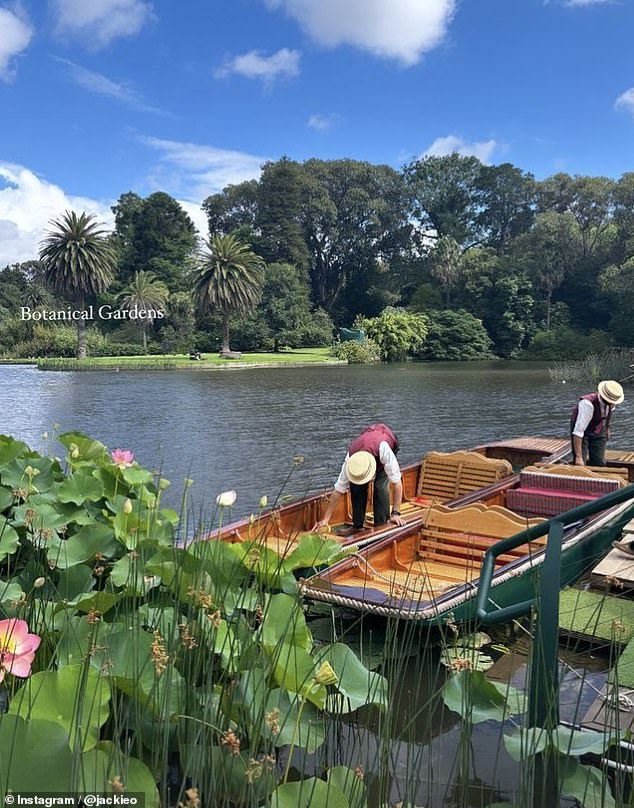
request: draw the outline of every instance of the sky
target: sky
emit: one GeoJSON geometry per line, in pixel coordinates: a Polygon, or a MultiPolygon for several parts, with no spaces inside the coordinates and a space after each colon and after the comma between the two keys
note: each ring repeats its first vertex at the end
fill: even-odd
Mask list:
{"type": "Polygon", "coordinates": [[[146,196],[161,189],[179,200],[206,236],[201,200],[231,184],[258,177],[262,162],[286,156],[295,160],[349,158],[400,167],[425,155],[473,154],[489,165],[509,162],[541,179],[558,172],[617,178],[634,167],[634,0],[0,0],[0,266],[37,257],[38,245],[50,222],[66,210],[88,211],[112,228],[112,205],[128,190],[146,196]]]}

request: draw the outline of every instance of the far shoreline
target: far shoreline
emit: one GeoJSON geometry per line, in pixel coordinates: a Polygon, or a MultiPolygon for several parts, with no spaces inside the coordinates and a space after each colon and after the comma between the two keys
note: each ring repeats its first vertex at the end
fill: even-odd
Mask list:
{"type": "Polygon", "coordinates": [[[267,352],[242,354],[241,358],[224,358],[217,354],[202,355],[201,360],[195,360],[184,354],[90,357],[80,360],[72,358],[0,358],[0,365],[11,366],[36,366],[39,370],[64,372],[149,370],[156,371],[181,370],[198,372],[260,368],[327,366],[338,366],[347,364],[346,360],[340,360],[330,355],[330,348],[300,348],[284,350],[276,354],[267,352]]]}

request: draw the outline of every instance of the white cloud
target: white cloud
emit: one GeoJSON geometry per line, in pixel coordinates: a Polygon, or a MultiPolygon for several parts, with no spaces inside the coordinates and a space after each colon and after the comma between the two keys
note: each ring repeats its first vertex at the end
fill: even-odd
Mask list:
{"type": "Polygon", "coordinates": [[[179,142],[141,135],[140,141],[161,154],[160,161],[150,179],[151,184],[179,198],[195,203],[209,195],[220,191],[229,184],[235,184],[259,177],[262,165],[268,158],[241,152],[221,149],[211,146],[179,142]]]}
{"type": "Polygon", "coordinates": [[[37,258],[39,251],[39,243],[51,220],[63,214],[65,210],[87,211],[94,214],[108,227],[112,227],[114,219],[108,204],[83,197],[68,195],[58,186],[38,176],[30,170],[20,165],[0,161],[0,269],[7,264],[37,258]]]}
{"type": "Polygon", "coordinates": [[[9,81],[12,77],[14,72],[11,63],[14,58],[28,47],[33,35],[33,31],[30,25],[19,16],[5,8],[0,8],[0,80],[9,81]]]}
{"type": "Polygon", "coordinates": [[[463,139],[453,135],[448,135],[448,136],[436,138],[423,154],[423,156],[446,156],[453,153],[457,153],[463,156],[475,156],[484,163],[489,163],[493,153],[500,145],[493,139],[484,142],[466,143],[463,139]]]}
{"type": "Polygon", "coordinates": [[[566,5],[569,7],[576,7],[594,5],[608,3],[613,1],[611,0],[567,0],[566,5]]]}
{"type": "Polygon", "coordinates": [[[112,40],[122,36],[130,36],[138,33],[145,23],[153,17],[152,6],[142,0],[52,0],[57,19],[57,30],[58,34],[81,37],[85,44],[90,44],[97,48],[107,46],[112,40]]]}
{"type": "Polygon", "coordinates": [[[330,113],[326,114],[311,114],[308,120],[307,126],[319,132],[326,132],[333,128],[337,123],[340,117],[335,113],[330,113]]]}
{"type": "Polygon", "coordinates": [[[630,113],[634,118],[634,87],[627,90],[618,97],[615,103],[615,108],[620,109],[624,109],[630,113]]]}
{"type": "Polygon", "coordinates": [[[348,44],[370,52],[379,56],[396,59],[406,65],[412,65],[419,61],[423,54],[437,46],[445,36],[456,7],[456,0],[376,0],[274,0],[263,0],[270,9],[282,8],[299,23],[309,36],[319,43],[331,47],[343,44],[348,44]]]}
{"type": "Polygon", "coordinates": [[[58,61],[68,67],[71,79],[78,85],[91,92],[113,98],[134,109],[151,112],[162,112],[147,104],[139,93],[131,87],[113,81],[101,74],[82,67],[65,58],[53,57],[58,61]]]}
{"type": "Polygon", "coordinates": [[[228,60],[223,66],[216,71],[215,76],[221,78],[234,73],[253,79],[261,79],[267,82],[271,82],[279,76],[295,76],[299,74],[299,61],[301,55],[299,51],[284,48],[269,56],[263,56],[261,51],[253,50],[228,60]]]}

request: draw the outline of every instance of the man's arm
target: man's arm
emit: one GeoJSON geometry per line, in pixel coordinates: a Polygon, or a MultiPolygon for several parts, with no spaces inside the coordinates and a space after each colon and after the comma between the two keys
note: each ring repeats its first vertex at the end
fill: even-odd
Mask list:
{"type": "Polygon", "coordinates": [[[341,493],[334,487],[329,497],[328,504],[321,519],[312,527],[311,532],[318,532],[320,528],[327,526],[338,503],[345,494],[341,493]]]}

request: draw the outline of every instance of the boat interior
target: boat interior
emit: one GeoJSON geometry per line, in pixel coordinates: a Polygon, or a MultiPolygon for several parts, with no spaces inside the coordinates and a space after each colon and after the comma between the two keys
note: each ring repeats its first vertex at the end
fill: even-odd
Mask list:
{"type": "MultiPolygon", "coordinates": [[[[477,580],[485,552],[493,545],[549,518],[619,489],[628,483],[627,467],[594,468],[557,464],[526,466],[520,473],[480,492],[480,501],[450,506],[436,503],[428,504],[416,525],[410,530],[381,540],[369,548],[357,552],[315,577],[329,589],[344,587],[358,591],[372,589],[392,598],[430,602],[453,588],[477,580]]],[[[542,551],[548,538],[544,536],[497,556],[495,568],[501,568],[542,551]]]]}
{"type": "MultiPolygon", "coordinates": [[[[357,553],[330,569],[322,574],[330,584],[359,587],[371,586],[388,593],[413,584],[419,596],[432,596],[460,582],[477,579],[482,558],[489,547],[539,521],[615,490],[634,477],[634,453],[614,453],[609,462],[623,461],[623,465],[591,469],[556,463],[568,453],[569,441],[558,438],[522,437],[479,446],[470,451],[428,452],[420,462],[402,469],[403,489],[402,518],[411,529],[407,538],[400,537],[404,530],[391,523],[374,528],[371,485],[365,527],[360,531],[352,532],[350,496],[342,498],[324,536],[357,553]],[[398,532],[398,540],[388,538],[398,532]]],[[[330,492],[326,492],[226,527],[209,537],[232,542],[256,541],[283,558],[295,549],[300,538],[321,518],[330,492]]],[[[544,538],[497,558],[500,566],[542,549],[544,538]]]]}

